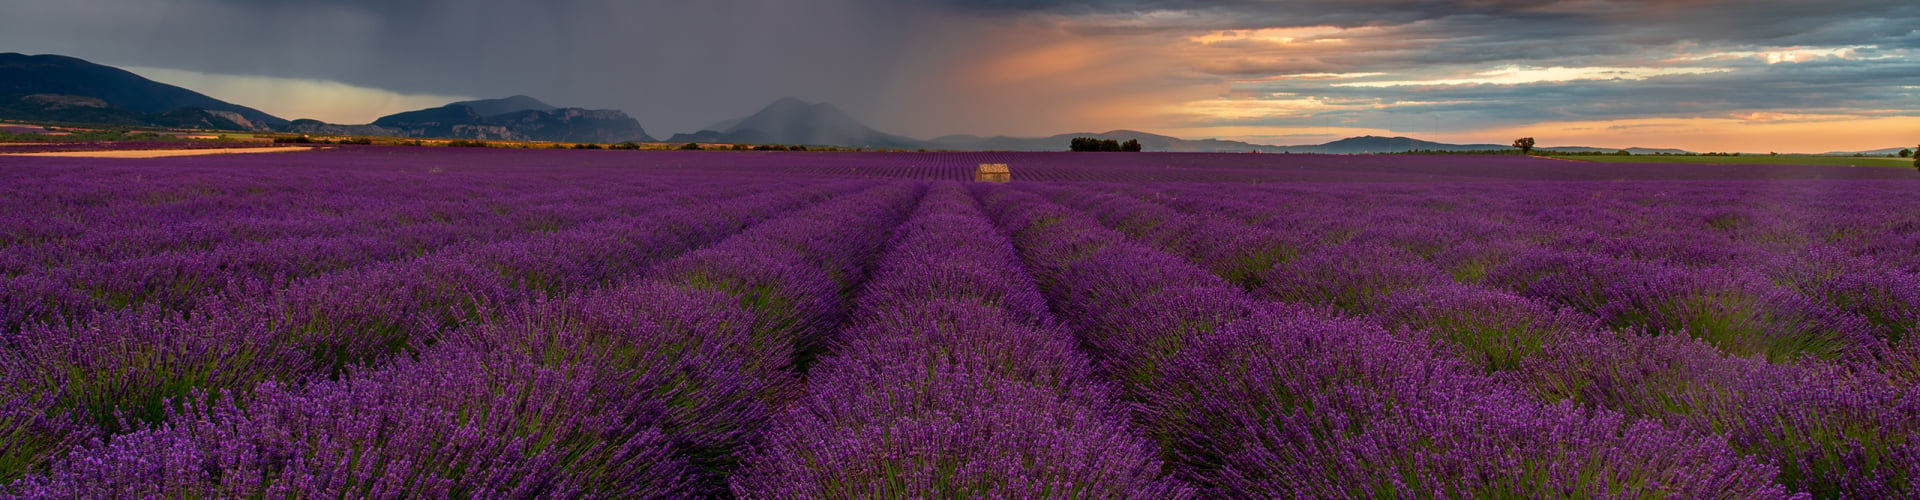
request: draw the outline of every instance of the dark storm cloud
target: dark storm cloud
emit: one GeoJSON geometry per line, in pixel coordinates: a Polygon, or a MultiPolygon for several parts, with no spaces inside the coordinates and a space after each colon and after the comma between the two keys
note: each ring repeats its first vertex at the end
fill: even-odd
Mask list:
{"type": "Polygon", "coordinates": [[[1316,117],[1374,123],[1389,123],[1407,113],[1449,112],[1481,122],[1726,112],[1757,109],[1913,109],[1911,56],[1920,46],[1920,3],[1909,0],[1162,0],[638,0],[31,0],[0,5],[0,50],[68,54],[110,63],[228,74],[320,79],[409,93],[493,96],[526,93],[560,105],[621,108],[634,114],[658,136],[745,114],[782,95],[833,102],[876,125],[915,131],[1002,133],[979,124],[1034,121],[1062,111],[1017,100],[966,107],[1015,110],[954,128],[952,113],[926,112],[941,99],[991,100],[1025,86],[1058,84],[1071,78],[1003,83],[989,92],[964,94],[968,67],[1027,68],[996,59],[1041,42],[1081,41],[1080,52],[1103,46],[1124,54],[1107,60],[1167,65],[1140,72],[1176,75],[1165,82],[1135,80],[1094,90],[1162,96],[1155,87],[1211,82],[1224,94],[1261,90],[1412,107],[1330,111],[1316,117]],[[1643,67],[1675,64],[1727,69],[1722,73],[1625,81],[1542,82],[1528,85],[1364,88],[1309,84],[1236,84],[1231,81],[1310,73],[1386,73],[1381,79],[1444,78],[1499,67],[1643,67]],[[1282,47],[1250,40],[1201,46],[1190,38],[1228,30],[1317,26],[1349,28],[1327,47],[1282,47]],[[1676,57],[1795,48],[1848,48],[1862,59],[1765,66],[1756,59],[1672,61],[1676,57]]]}
{"type": "Polygon", "coordinates": [[[1359,127],[1387,128],[1439,118],[1454,123],[1464,120],[1480,125],[1666,117],[1725,117],[1734,112],[1780,109],[1781,103],[1792,103],[1796,112],[1816,114],[1878,113],[1882,110],[1911,109],[1920,98],[1920,92],[1909,87],[1914,75],[1920,75],[1920,61],[1896,59],[1858,61],[1837,59],[1800,63],[1748,65],[1721,73],[1663,76],[1634,81],[1583,80],[1501,85],[1497,84],[1375,87],[1332,86],[1325,83],[1291,82],[1255,85],[1254,90],[1270,94],[1315,96],[1351,107],[1307,116],[1241,120],[1231,125],[1317,125],[1332,121],[1359,127]]]}
{"type": "Polygon", "coordinates": [[[76,0],[0,6],[0,43],[18,50],[75,55],[111,64],[172,68],[211,73],[321,79],[410,93],[498,96],[525,93],[563,105],[623,108],[640,117],[650,130],[672,133],[752,110],[786,94],[859,108],[858,98],[891,83],[886,75],[912,46],[913,13],[870,0],[741,0],[706,2],[583,0],[536,2],[503,0],[295,1],[241,0],[76,0]]]}
{"type": "Polygon", "coordinates": [[[935,0],[937,4],[992,11],[1019,10],[1068,16],[1101,16],[1123,22],[1128,15],[1178,11],[1189,16],[1145,22],[1088,23],[1075,28],[1091,34],[1152,31],[1237,30],[1262,28],[1322,26],[1385,28],[1377,36],[1420,42],[1420,47],[1382,53],[1353,53],[1338,61],[1353,66],[1543,60],[1574,55],[1628,54],[1649,48],[1688,43],[1710,46],[1813,46],[1885,44],[1910,46],[1920,26],[1920,3],[1907,0],[1847,0],[1812,2],[1797,0],[1364,0],[1353,1],[1151,0],[980,2],[935,0]]]}

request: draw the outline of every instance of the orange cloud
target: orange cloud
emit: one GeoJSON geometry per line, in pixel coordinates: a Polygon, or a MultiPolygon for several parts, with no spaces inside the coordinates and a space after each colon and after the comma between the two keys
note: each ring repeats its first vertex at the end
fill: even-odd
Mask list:
{"type": "Polygon", "coordinates": [[[1877,149],[1912,144],[1920,140],[1920,117],[1904,116],[1872,117],[1850,117],[1807,115],[1783,115],[1775,113],[1735,118],[1661,118],[1544,123],[1437,134],[1438,139],[1452,141],[1497,142],[1502,138],[1528,136],[1537,137],[1542,145],[1681,148],[1696,151],[1812,153],[1877,149]]]}
{"type": "Polygon", "coordinates": [[[1163,46],[1151,40],[1121,35],[1098,36],[1070,33],[1055,22],[1037,21],[1007,24],[973,26],[971,30],[940,35],[967,38],[966,50],[914,69],[916,88],[888,100],[900,103],[899,131],[918,136],[984,132],[1014,135],[1048,135],[1067,132],[1097,132],[1121,128],[1150,129],[1160,124],[1165,104],[1203,100],[1226,94],[1230,88],[1223,78],[1182,70],[1188,63],[1170,55],[1163,46]]]}

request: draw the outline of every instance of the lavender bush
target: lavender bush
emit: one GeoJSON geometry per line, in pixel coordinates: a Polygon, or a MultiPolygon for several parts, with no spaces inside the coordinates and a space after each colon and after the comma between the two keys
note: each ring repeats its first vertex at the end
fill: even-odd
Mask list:
{"type": "Polygon", "coordinates": [[[1469,497],[1904,498],[1920,495],[1920,223],[1910,171],[1863,168],[1590,164],[1517,157],[1143,154],[1093,158],[1041,153],[650,152],[368,147],[283,155],[132,160],[0,157],[0,497],[256,497],[771,498],[1030,497],[1063,498],[1469,497]],[[978,163],[1013,164],[1016,184],[961,186],[978,163]]]}

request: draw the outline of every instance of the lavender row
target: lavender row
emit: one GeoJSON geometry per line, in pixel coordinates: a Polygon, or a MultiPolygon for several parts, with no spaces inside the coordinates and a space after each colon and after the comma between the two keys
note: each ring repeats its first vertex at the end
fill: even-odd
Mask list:
{"type": "Polygon", "coordinates": [[[1554,496],[1671,494],[1734,498],[1785,496],[1773,467],[1737,455],[1723,439],[1569,405],[1543,406],[1512,386],[1474,372],[1421,342],[1407,342],[1376,326],[1256,301],[1236,287],[1177,258],[1133,242],[1086,217],[1025,193],[1003,188],[985,194],[990,210],[1009,232],[1050,298],[1142,408],[1137,417],[1192,482],[1229,497],[1307,496],[1334,497],[1434,494],[1537,497],[1554,496]]]}
{"type": "MultiPolygon", "coordinates": [[[[1565,299],[1598,316],[1474,284],[1458,284],[1403,246],[1350,243],[1329,246],[1277,265],[1262,288],[1272,296],[1374,315],[1379,321],[1448,344],[1462,360],[1487,372],[1508,372],[1548,401],[1571,401],[1667,422],[1671,427],[1726,434],[1738,450],[1779,464],[1784,485],[1823,496],[1879,497],[1911,494],[1915,463],[1913,419],[1896,416],[1912,411],[1920,393],[1913,388],[1911,346],[1900,352],[1856,353],[1855,359],[1890,359],[1887,376],[1818,362],[1775,366],[1756,360],[1724,357],[1720,351],[1743,352],[1737,342],[1777,338],[1793,340],[1835,338],[1829,347],[1872,347],[1877,341],[1863,331],[1860,320],[1806,306],[1787,308],[1798,297],[1775,290],[1769,303],[1723,292],[1700,299],[1659,295],[1647,282],[1694,283],[1680,289],[1762,290],[1747,296],[1767,298],[1764,280],[1735,270],[1717,274],[1687,273],[1676,266],[1633,261],[1597,264],[1604,257],[1582,253],[1583,260],[1546,261],[1523,252],[1493,271],[1491,282],[1519,268],[1550,275],[1578,272],[1598,297],[1565,299]],[[1605,333],[1602,319],[1637,313],[1707,316],[1757,309],[1772,303],[1775,311],[1808,311],[1796,316],[1756,315],[1743,318],[1750,323],[1681,323],[1706,334],[1746,330],[1757,334],[1738,339],[1705,335],[1702,342],[1605,333]],[[1667,273],[1648,279],[1648,271],[1620,272],[1625,264],[1667,273]]],[[[1134,218],[1113,223],[1123,228],[1152,228],[1135,232],[1164,245],[1167,226],[1193,225],[1174,217],[1157,220],[1134,218]]],[[[1825,277],[1854,286],[1900,284],[1851,259],[1855,272],[1881,281],[1825,277]]],[[[1153,214],[1153,210],[1131,207],[1108,213],[1153,214]]],[[[1230,235],[1198,234],[1197,238],[1234,241],[1230,235]]],[[[1768,352],[1763,344],[1743,350],[1749,354],[1768,352]]],[[[1664,324],[1642,318],[1632,324],[1664,324]]],[[[1106,200],[1106,205],[1130,205],[1124,201],[1106,200]]]]}
{"type": "Polygon", "coordinates": [[[1090,363],[1058,327],[1007,240],[1000,238],[966,192],[954,184],[938,184],[924,197],[914,215],[899,227],[858,300],[858,314],[840,333],[831,352],[809,371],[805,395],[767,430],[765,440],[730,484],[742,498],[866,498],[912,496],[1181,498],[1191,494],[1181,486],[1156,479],[1162,469],[1152,447],[1129,430],[1125,410],[1114,402],[1108,388],[1092,379],[1090,363]]]}
{"type": "MultiPolygon", "coordinates": [[[[19,274],[35,268],[59,267],[96,261],[132,259],[167,252],[206,250],[217,246],[286,238],[321,237],[388,232],[403,227],[422,230],[490,232],[564,222],[584,209],[606,210],[598,207],[623,190],[546,186],[537,189],[471,176],[434,176],[423,182],[390,175],[287,176],[251,170],[214,171],[162,167],[113,172],[98,168],[60,173],[25,171],[46,176],[7,189],[7,202],[0,202],[0,247],[9,250],[0,261],[0,274],[19,274]],[[457,227],[445,229],[433,227],[447,222],[457,227]]],[[[628,188],[658,187],[665,184],[652,179],[620,182],[628,188]]]]}
{"type": "Polygon", "coordinates": [[[657,309],[653,300],[637,300],[619,304],[634,312],[654,309],[665,324],[717,324],[725,335],[697,332],[672,342],[637,345],[642,349],[666,349],[700,361],[710,375],[689,380],[669,372],[671,383],[655,390],[679,410],[668,429],[681,453],[700,470],[699,487],[709,495],[725,491],[725,477],[736,469],[750,445],[756,442],[795,395],[794,371],[804,370],[848,311],[847,299],[866,279],[870,265],[883,248],[890,230],[905,218],[925,188],[919,184],[889,183],[757,226],[718,245],[692,252],[664,265],[645,284],[663,294],[695,297],[706,306],[657,309]],[[744,317],[714,317],[708,312],[738,310],[744,317]]]}
{"type": "MultiPolygon", "coordinates": [[[[108,495],[186,495],[241,496],[295,492],[343,496],[685,497],[712,493],[725,454],[735,450],[790,387],[791,344],[765,342],[763,312],[728,292],[691,288],[667,270],[656,277],[561,300],[532,304],[500,320],[458,329],[418,357],[383,366],[352,368],[340,379],[295,388],[268,381],[245,396],[201,396],[159,425],[124,434],[55,462],[49,475],[30,477],[15,486],[27,496],[108,495]],[[167,467],[168,463],[195,463],[197,467],[167,467]]],[[[908,189],[882,187],[806,210],[788,212],[708,250],[763,247],[795,232],[884,226],[886,215],[871,210],[911,199],[908,189]]],[[[666,266],[680,269],[703,260],[690,253],[666,266]]],[[[826,246],[816,258],[855,248],[826,246]]]]}
{"type": "Polygon", "coordinates": [[[1656,336],[1611,332],[1590,315],[1507,292],[1479,286],[1447,283],[1391,293],[1371,314],[1376,321],[1396,329],[1404,339],[1430,339],[1449,347],[1452,356],[1483,372],[1515,382],[1541,400],[1604,409],[1663,423],[1668,427],[1724,436],[1736,451],[1780,467],[1777,481],[1790,489],[1825,498],[1889,498],[1909,496],[1920,489],[1920,422],[1908,417],[1920,409],[1920,385],[1915,385],[1915,351],[1884,352],[1889,364],[1904,362],[1905,370],[1862,368],[1853,364],[1816,361],[1782,364],[1755,357],[1729,356],[1716,344],[1682,335],[1656,336]]]}
{"type": "MultiPolygon", "coordinates": [[[[278,286],[287,280],[446,250],[448,246],[472,245],[559,230],[623,215],[615,210],[642,212],[684,200],[661,196],[629,197],[623,200],[600,200],[610,206],[587,210],[584,205],[537,207],[521,211],[540,215],[538,224],[507,224],[511,230],[473,231],[466,227],[483,226],[500,221],[478,218],[423,225],[398,226],[373,233],[347,229],[365,224],[343,219],[338,234],[294,237],[254,241],[234,241],[201,250],[165,252],[149,256],[102,260],[20,276],[0,277],[0,289],[9,292],[0,307],[0,327],[11,329],[36,321],[73,321],[95,312],[149,303],[180,310],[192,309],[196,301],[218,293],[239,281],[255,282],[252,287],[278,286]]],[[[207,229],[199,232],[226,238],[239,237],[239,229],[206,222],[207,229]]],[[[251,216],[267,220],[290,221],[289,214],[262,214],[251,216]]],[[[151,243],[134,239],[119,243],[136,247],[151,243]]],[[[496,209],[483,208],[474,211],[492,216],[496,209]]]]}
{"type": "Polygon", "coordinates": [[[536,304],[532,311],[494,326],[456,331],[456,344],[488,352],[516,352],[548,365],[617,367],[580,396],[596,401],[627,401],[658,412],[621,417],[645,423],[662,435],[663,449],[679,467],[654,471],[629,483],[662,487],[668,497],[709,496],[725,491],[725,477],[794,392],[793,371],[801,346],[810,345],[842,307],[839,288],[857,284],[824,285],[864,276],[863,265],[918,194],[916,187],[896,184],[874,187],[764,222],[715,246],[692,252],[664,265],[648,278],[550,304],[536,304]]]}
{"type": "MultiPolygon", "coordinates": [[[[585,261],[606,261],[594,271],[636,273],[653,262],[731,234],[744,225],[847,188],[827,186],[824,190],[791,190],[760,193],[714,206],[696,205],[651,213],[594,231],[595,239],[568,240],[576,246],[545,244],[539,257],[489,261],[488,255],[514,255],[490,252],[459,258],[436,256],[308,281],[243,301],[213,302],[186,317],[152,308],[108,315],[76,328],[49,326],[28,330],[8,340],[3,374],[11,385],[59,395],[37,400],[41,412],[93,423],[80,431],[126,429],[133,423],[162,420],[168,401],[198,390],[245,389],[262,380],[296,381],[308,375],[334,374],[353,364],[373,362],[428,341],[447,329],[482,320],[488,310],[503,310],[534,296],[489,267],[507,265],[540,272],[585,261]]],[[[576,275],[575,290],[617,275],[576,275]]],[[[50,428],[42,440],[55,449],[64,428],[50,428]]],[[[508,248],[526,250],[525,244],[508,248]]]]}
{"type": "MultiPolygon", "coordinates": [[[[1648,227],[1613,228],[1607,231],[1661,244],[1614,248],[1582,240],[1532,244],[1541,234],[1582,234],[1582,230],[1553,226],[1544,230],[1517,220],[1497,227],[1468,223],[1452,212],[1405,210],[1422,204],[1404,201],[1367,218],[1320,216],[1325,222],[1292,225],[1321,228],[1273,245],[1273,230],[1263,226],[1235,227],[1222,212],[1199,211],[1186,217],[1134,197],[1079,195],[1076,203],[1100,206],[1109,223],[1165,248],[1205,248],[1212,254],[1233,253],[1251,239],[1256,245],[1238,253],[1277,256],[1278,267],[1247,279],[1244,268],[1215,269],[1271,296],[1295,301],[1326,302],[1351,310],[1365,310],[1387,293],[1453,280],[1494,283],[1530,296],[1582,309],[1613,327],[1661,334],[1687,332],[1739,355],[1763,355],[1780,362],[1806,354],[1828,359],[1868,359],[1881,355],[1885,341],[1897,343],[1914,327],[1920,295],[1903,284],[1920,282],[1920,275],[1885,269],[1866,259],[1807,243],[1806,250],[1778,253],[1735,238],[1670,238],[1648,227]],[[1826,283],[1808,277],[1834,278],[1826,283]]],[[[1192,196],[1185,204],[1239,209],[1233,204],[1210,202],[1222,196],[1192,196]]],[[[1220,265],[1234,260],[1190,254],[1197,261],[1220,265]]],[[[1338,213],[1338,202],[1317,211],[1338,213]]],[[[1447,201],[1454,207],[1471,198],[1447,201]]],[[[1496,211],[1491,218],[1515,215],[1496,211]]]]}

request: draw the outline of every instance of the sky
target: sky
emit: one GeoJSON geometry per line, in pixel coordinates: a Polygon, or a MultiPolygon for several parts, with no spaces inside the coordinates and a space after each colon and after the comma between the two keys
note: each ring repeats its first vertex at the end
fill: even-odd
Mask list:
{"type": "Polygon", "coordinates": [[[0,52],[62,54],[111,65],[281,116],[363,124],[381,115],[464,99],[528,94],[558,106],[622,109],[660,138],[746,115],[783,96],[832,103],[879,130],[922,138],[951,134],[1032,136],[1128,129],[1192,138],[1226,138],[1266,144],[1313,144],[1356,135],[1408,136],[1454,143],[1501,143],[1532,135],[1542,146],[1673,147],[1697,151],[1818,152],[1875,149],[1920,144],[1920,3],[1909,0],[1091,0],[550,0],[9,0],[0,4],[0,52]]]}

